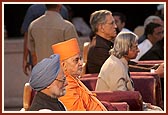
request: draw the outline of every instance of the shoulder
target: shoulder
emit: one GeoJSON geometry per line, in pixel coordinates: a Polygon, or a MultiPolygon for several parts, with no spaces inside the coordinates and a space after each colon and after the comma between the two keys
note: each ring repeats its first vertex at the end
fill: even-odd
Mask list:
{"type": "Polygon", "coordinates": [[[74,25],[69,21],[64,19],[64,24],[68,27],[73,27],[74,29],[74,25]]]}
{"type": "Polygon", "coordinates": [[[115,68],[119,69],[121,64],[120,65],[121,61],[119,59],[112,55],[111,56],[107,58],[107,59],[103,65],[102,69],[103,68],[110,69],[110,70],[114,70],[114,68],[115,68]]]}

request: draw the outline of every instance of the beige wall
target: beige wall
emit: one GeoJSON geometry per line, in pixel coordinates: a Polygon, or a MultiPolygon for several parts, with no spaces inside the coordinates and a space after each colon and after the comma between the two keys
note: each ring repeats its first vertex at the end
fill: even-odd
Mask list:
{"type": "Polygon", "coordinates": [[[22,65],[23,47],[23,39],[19,39],[21,40],[5,40],[4,43],[4,76],[2,76],[4,79],[4,99],[4,106],[7,107],[22,107],[22,101],[23,91],[24,83],[28,81],[28,77],[24,75],[24,74],[22,70],[22,65]]]}

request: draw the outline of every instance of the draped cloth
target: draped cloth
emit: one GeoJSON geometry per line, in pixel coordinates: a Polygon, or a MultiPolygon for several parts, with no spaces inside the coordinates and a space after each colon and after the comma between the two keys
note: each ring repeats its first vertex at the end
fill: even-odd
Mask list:
{"type": "Polygon", "coordinates": [[[70,75],[66,73],[65,73],[67,77],[68,84],[66,88],[66,94],[58,99],[66,106],[66,107],[68,111],[107,111],[107,110],[104,106],[95,96],[78,78],[75,78],[70,75]]]}

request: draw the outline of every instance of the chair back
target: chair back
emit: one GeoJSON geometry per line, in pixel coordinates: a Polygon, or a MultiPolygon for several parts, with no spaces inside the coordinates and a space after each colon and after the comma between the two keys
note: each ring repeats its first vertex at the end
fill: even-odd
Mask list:
{"type": "Polygon", "coordinates": [[[23,107],[26,112],[28,110],[30,106],[34,96],[34,92],[29,83],[25,83],[24,87],[23,98],[23,107]]]}

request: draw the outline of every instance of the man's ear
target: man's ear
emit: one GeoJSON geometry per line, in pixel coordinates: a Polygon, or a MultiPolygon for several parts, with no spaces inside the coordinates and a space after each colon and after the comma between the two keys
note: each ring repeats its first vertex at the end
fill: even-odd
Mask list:
{"type": "Polygon", "coordinates": [[[65,62],[63,61],[60,62],[61,67],[64,67],[65,66],[65,62]]]}
{"type": "Polygon", "coordinates": [[[101,30],[99,31],[104,32],[104,25],[103,24],[99,24],[98,26],[98,30],[101,30]]]}
{"type": "Polygon", "coordinates": [[[66,72],[66,65],[65,61],[61,61],[60,64],[64,72],[65,70],[66,72]]]}

